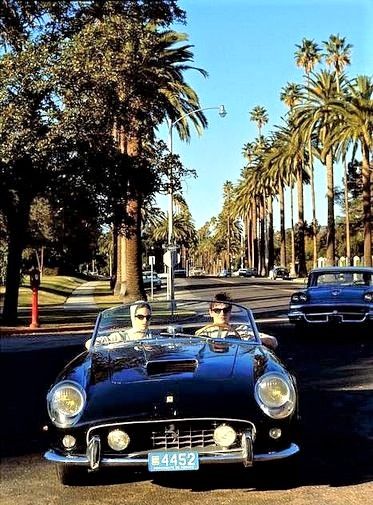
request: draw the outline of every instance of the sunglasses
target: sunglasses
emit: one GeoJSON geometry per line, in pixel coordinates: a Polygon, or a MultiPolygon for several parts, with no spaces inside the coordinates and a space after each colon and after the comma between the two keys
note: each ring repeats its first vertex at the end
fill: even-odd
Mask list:
{"type": "Polygon", "coordinates": [[[225,314],[226,314],[230,312],[231,312],[231,308],[229,307],[225,307],[223,308],[213,308],[212,311],[213,312],[216,314],[218,314],[222,312],[225,314]]]}
{"type": "Polygon", "coordinates": [[[138,318],[140,320],[146,319],[147,321],[151,319],[151,315],[145,315],[139,314],[134,317],[138,318]]]}

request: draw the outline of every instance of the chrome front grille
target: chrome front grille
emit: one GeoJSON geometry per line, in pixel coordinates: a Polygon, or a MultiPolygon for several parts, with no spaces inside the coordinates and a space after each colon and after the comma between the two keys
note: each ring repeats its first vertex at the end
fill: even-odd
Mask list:
{"type": "Polygon", "coordinates": [[[151,436],[152,440],[153,449],[181,449],[203,447],[214,445],[214,437],[213,439],[214,429],[199,429],[191,430],[193,429],[165,428],[165,429],[161,431],[153,431],[151,436]]]}

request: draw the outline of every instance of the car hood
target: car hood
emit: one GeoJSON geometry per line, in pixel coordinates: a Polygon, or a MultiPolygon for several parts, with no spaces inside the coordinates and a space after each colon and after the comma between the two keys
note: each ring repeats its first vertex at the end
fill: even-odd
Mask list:
{"type": "Polygon", "coordinates": [[[166,339],[165,343],[152,341],[114,348],[108,351],[95,352],[92,357],[91,379],[87,386],[87,405],[79,423],[100,422],[118,419],[147,419],[183,417],[231,417],[246,418],[259,409],[253,395],[255,382],[260,375],[272,369],[282,368],[276,357],[262,346],[218,341],[166,339]]]}
{"type": "Polygon", "coordinates": [[[325,304],[346,303],[361,303],[363,299],[363,296],[367,289],[366,287],[344,286],[325,286],[321,287],[312,287],[308,289],[308,297],[310,302],[315,303],[325,304]]]}

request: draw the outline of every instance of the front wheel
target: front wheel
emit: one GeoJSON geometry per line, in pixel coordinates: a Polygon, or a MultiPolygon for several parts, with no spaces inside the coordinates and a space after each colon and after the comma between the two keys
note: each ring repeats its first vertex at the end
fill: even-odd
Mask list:
{"type": "Polygon", "coordinates": [[[57,476],[60,483],[64,485],[71,486],[83,485],[88,475],[87,470],[88,469],[66,464],[58,464],[56,467],[57,476]]]}

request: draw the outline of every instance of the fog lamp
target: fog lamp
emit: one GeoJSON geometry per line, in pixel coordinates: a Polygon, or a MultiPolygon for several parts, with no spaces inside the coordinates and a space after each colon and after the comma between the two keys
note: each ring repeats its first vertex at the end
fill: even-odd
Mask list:
{"type": "Polygon", "coordinates": [[[67,449],[72,449],[76,444],[76,438],[71,435],[65,435],[63,438],[62,442],[63,446],[67,449]]]}
{"type": "Polygon", "coordinates": [[[231,426],[224,424],[222,424],[215,429],[213,437],[216,444],[224,448],[228,448],[229,447],[235,442],[236,438],[237,435],[235,431],[231,426]]]}
{"type": "Polygon", "coordinates": [[[270,438],[275,439],[281,438],[282,432],[280,428],[272,428],[269,430],[269,434],[270,438]]]}
{"type": "Polygon", "coordinates": [[[125,432],[121,430],[117,429],[110,432],[107,437],[108,443],[111,448],[116,451],[121,451],[127,448],[128,444],[129,446],[130,439],[129,435],[125,432]]]}

